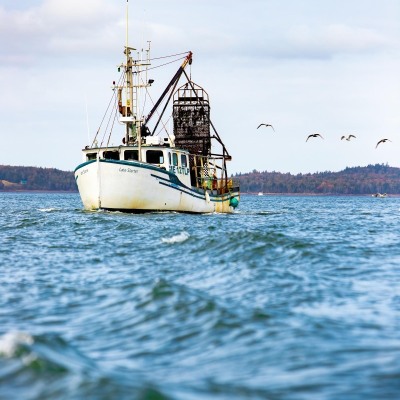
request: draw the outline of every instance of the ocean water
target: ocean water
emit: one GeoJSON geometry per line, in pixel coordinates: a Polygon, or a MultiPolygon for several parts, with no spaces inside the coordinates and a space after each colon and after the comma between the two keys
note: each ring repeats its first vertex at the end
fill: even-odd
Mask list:
{"type": "Polygon", "coordinates": [[[172,213],[131,214],[83,211],[78,194],[0,193],[0,399],[358,399],[399,399],[400,392],[400,198],[289,196],[243,196],[235,214],[191,215],[172,213]]]}

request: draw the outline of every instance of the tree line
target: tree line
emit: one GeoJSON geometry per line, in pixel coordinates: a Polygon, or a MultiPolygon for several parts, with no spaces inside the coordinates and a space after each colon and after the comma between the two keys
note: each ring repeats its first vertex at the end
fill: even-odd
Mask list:
{"type": "MultiPolygon", "coordinates": [[[[249,173],[240,173],[233,176],[235,180],[239,181],[241,192],[256,193],[261,192],[283,194],[333,194],[340,195],[385,193],[390,194],[400,194],[400,168],[392,167],[382,164],[377,164],[364,167],[349,167],[339,172],[322,172],[293,175],[289,173],[271,172],[254,170],[249,173]]],[[[0,166],[0,191],[13,190],[78,191],[73,172],[49,168],[13,166],[0,166]]]]}
{"type": "Polygon", "coordinates": [[[27,167],[19,166],[8,166],[0,165],[0,190],[3,191],[27,190],[60,191],[77,191],[77,188],[74,175],[71,171],[64,171],[52,168],[27,167]]]}
{"type": "Polygon", "coordinates": [[[289,173],[269,172],[266,171],[262,172],[255,170],[249,173],[240,173],[235,175],[234,179],[239,181],[241,192],[257,193],[259,192],[285,194],[307,194],[360,195],[380,193],[395,194],[400,194],[400,168],[391,167],[383,164],[377,164],[364,167],[349,167],[339,172],[322,172],[293,175],[289,173]]]}

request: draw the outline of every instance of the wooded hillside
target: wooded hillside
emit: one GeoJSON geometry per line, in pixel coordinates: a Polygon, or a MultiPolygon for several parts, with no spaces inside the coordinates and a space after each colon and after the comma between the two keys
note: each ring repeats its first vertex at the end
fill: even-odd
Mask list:
{"type": "Polygon", "coordinates": [[[265,171],[261,172],[254,170],[253,172],[244,174],[237,174],[233,177],[240,182],[241,192],[251,192],[255,193],[262,192],[266,193],[299,194],[303,193],[316,194],[340,194],[344,195],[355,194],[372,194],[377,193],[400,194],[400,168],[391,167],[387,165],[379,164],[362,167],[351,167],[339,172],[323,172],[293,175],[289,173],[269,172],[265,171]]]}
{"type": "Polygon", "coordinates": [[[0,165],[0,190],[5,191],[30,190],[67,191],[77,191],[77,187],[75,181],[73,173],[69,171],[62,171],[57,169],[51,168],[26,167],[18,166],[8,166],[0,165]]]}
{"type": "MultiPolygon", "coordinates": [[[[323,172],[293,175],[289,173],[271,172],[260,172],[255,170],[250,173],[235,174],[234,178],[240,182],[241,192],[255,193],[262,192],[266,193],[299,194],[340,194],[344,195],[357,194],[372,194],[377,193],[400,194],[400,169],[381,164],[377,164],[364,167],[351,167],[339,172],[323,172]]],[[[0,190],[4,191],[27,190],[70,191],[77,191],[75,180],[72,172],[49,168],[26,167],[16,166],[0,166],[0,190]]]]}

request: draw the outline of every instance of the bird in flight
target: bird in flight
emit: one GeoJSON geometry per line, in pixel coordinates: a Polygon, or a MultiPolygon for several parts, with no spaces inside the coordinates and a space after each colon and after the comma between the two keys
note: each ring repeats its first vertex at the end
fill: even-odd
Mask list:
{"type": "Polygon", "coordinates": [[[314,134],[311,134],[307,137],[306,142],[307,142],[309,138],[314,137],[321,137],[323,139],[322,135],[321,135],[318,133],[314,134]]]}
{"type": "Polygon", "coordinates": [[[352,140],[350,139],[352,138],[356,138],[356,136],[351,134],[349,135],[347,136],[349,137],[343,136],[342,135],[341,140],[346,139],[348,141],[352,140]]]}
{"type": "Polygon", "coordinates": [[[266,127],[270,127],[275,131],[272,125],[270,124],[262,123],[256,128],[258,129],[262,126],[264,125],[266,127]]]}
{"type": "Polygon", "coordinates": [[[382,139],[379,141],[378,142],[376,145],[376,149],[380,143],[385,143],[386,141],[390,141],[391,143],[391,140],[384,138],[386,139],[382,139]]]}

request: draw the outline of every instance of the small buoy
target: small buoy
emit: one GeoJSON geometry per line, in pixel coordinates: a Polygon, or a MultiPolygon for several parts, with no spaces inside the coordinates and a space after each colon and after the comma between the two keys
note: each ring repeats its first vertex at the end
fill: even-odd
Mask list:
{"type": "Polygon", "coordinates": [[[236,197],[232,197],[230,200],[230,204],[229,202],[230,206],[233,206],[231,207],[236,208],[238,206],[239,202],[237,198],[236,197]]]}

